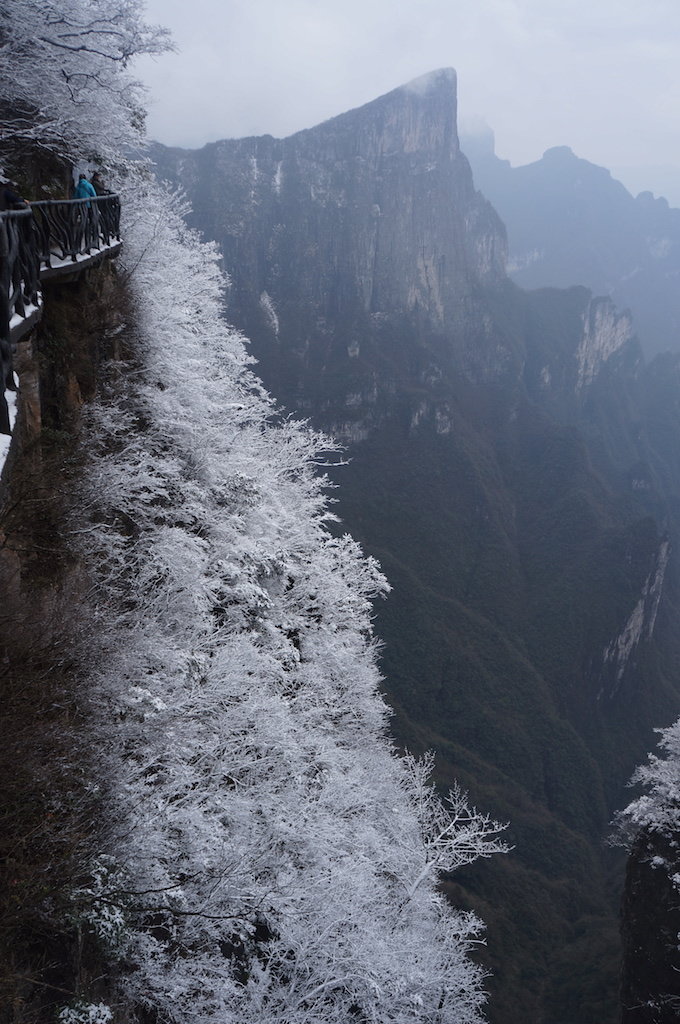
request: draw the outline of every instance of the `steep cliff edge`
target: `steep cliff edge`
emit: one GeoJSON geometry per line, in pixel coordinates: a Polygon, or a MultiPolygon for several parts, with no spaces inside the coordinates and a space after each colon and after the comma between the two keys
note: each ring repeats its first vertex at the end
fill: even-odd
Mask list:
{"type": "Polygon", "coordinates": [[[413,748],[436,748],[441,782],[461,776],[479,802],[511,820],[516,851],[481,880],[473,871],[451,890],[486,910],[494,972],[490,1020],[603,1023],[617,1018],[617,907],[622,868],[603,852],[602,838],[634,764],[649,746],[653,726],[670,722],[678,706],[676,618],[680,607],[677,515],[680,475],[672,439],[680,436],[680,425],[670,382],[678,367],[645,367],[630,318],[582,287],[523,294],[503,276],[504,233],[492,208],[476,193],[455,134],[455,77],[441,71],[293,138],[225,141],[196,152],[152,148],[159,175],[184,186],[194,207],[191,222],[220,244],[232,283],[227,314],[249,336],[264,381],[280,403],[347,441],[352,463],[333,476],[342,482],[337,508],[344,523],[381,562],[395,591],[377,613],[377,632],[386,641],[383,663],[396,737],[413,748]]]}
{"type": "Polygon", "coordinates": [[[680,864],[677,833],[666,835],[647,828],[637,838],[630,852],[622,907],[623,929],[622,1024],[672,1024],[677,1021],[680,1008],[680,987],[678,980],[680,965],[678,938],[680,931],[680,909],[678,905],[678,871],[680,864]]]}
{"type": "MultiPolygon", "coordinates": [[[[82,663],[85,622],[79,612],[90,583],[72,542],[74,500],[85,460],[79,435],[82,406],[93,398],[103,362],[119,354],[114,336],[121,322],[124,299],[113,263],[107,261],[67,283],[44,286],[45,316],[20,345],[15,364],[20,377],[19,415],[0,490],[0,587],[3,597],[0,619],[0,690],[2,697],[0,773],[4,781],[0,801],[2,875],[0,917],[0,1015],[8,1021],[52,1019],[57,1008],[102,971],[96,950],[69,916],[69,896],[87,874],[87,863],[101,848],[106,820],[96,788],[99,770],[92,749],[87,671],[82,663]]],[[[107,984],[98,982],[100,994],[107,984]]]]}

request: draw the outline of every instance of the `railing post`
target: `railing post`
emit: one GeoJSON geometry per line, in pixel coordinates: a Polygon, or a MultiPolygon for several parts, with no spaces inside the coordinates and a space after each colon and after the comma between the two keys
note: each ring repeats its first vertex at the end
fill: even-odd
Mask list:
{"type": "Polygon", "coordinates": [[[10,335],[10,322],[11,318],[10,305],[11,271],[9,257],[9,247],[8,224],[6,216],[0,213],[0,385],[2,397],[0,404],[0,433],[9,434],[11,430],[7,403],[4,397],[5,390],[9,384],[13,384],[12,373],[12,357],[10,335]]]}
{"type": "Polygon", "coordinates": [[[11,427],[5,393],[7,389],[14,390],[12,347],[12,321],[14,314],[24,319],[27,313],[25,299],[30,305],[38,302],[38,256],[34,241],[31,210],[27,208],[22,210],[4,211],[0,216],[0,433],[11,434],[11,427]]]}
{"type": "Polygon", "coordinates": [[[120,202],[117,194],[107,194],[102,196],[71,200],[50,200],[34,202],[32,206],[40,239],[41,261],[47,269],[52,269],[54,260],[63,261],[68,259],[77,264],[79,255],[89,255],[93,249],[100,250],[111,245],[112,236],[120,240],[120,202]]]}

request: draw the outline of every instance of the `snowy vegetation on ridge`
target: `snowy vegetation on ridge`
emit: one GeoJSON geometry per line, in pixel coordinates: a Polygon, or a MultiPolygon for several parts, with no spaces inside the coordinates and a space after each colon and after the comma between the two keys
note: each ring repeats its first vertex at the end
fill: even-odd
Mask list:
{"type": "Polygon", "coordinates": [[[136,302],[136,346],[143,369],[118,375],[112,395],[92,412],[92,460],[84,500],[90,521],[82,526],[90,565],[97,566],[100,656],[96,694],[102,748],[111,749],[104,771],[115,838],[91,890],[78,895],[91,923],[136,967],[120,980],[127,999],[175,1021],[463,1021],[478,1020],[481,974],[467,957],[479,927],[475,917],[456,913],[436,890],[437,874],[499,849],[496,824],[468,809],[458,793],[446,811],[427,784],[428,765],[395,756],[387,740],[370,619],[371,599],[387,587],[376,566],[349,537],[335,538],[325,529],[329,515],[317,466],[334,446],[301,424],[273,420],[271,403],[249,371],[243,343],[220,318],[220,280],[213,249],[200,243],[168,209],[169,198],[150,189],[138,197],[126,230],[126,263],[136,302]]]}
{"type": "Polygon", "coordinates": [[[644,792],[630,803],[616,818],[618,841],[629,848],[628,867],[623,899],[622,932],[624,950],[621,988],[622,1020],[626,1024],[646,1020],[667,1024],[677,1021],[680,1007],[677,981],[680,945],[680,847],[677,840],[680,823],[680,720],[660,731],[660,754],[649,754],[647,762],[636,769],[630,784],[641,786],[644,792]]]}
{"type": "MultiPolygon", "coordinates": [[[[59,1018],[72,1024],[136,1018],[191,1024],[315,1024],[412,1021],[469,1024],[480,1019],[482,973],[468,957],[480,927],[475,916],[454,911],[437,890],[437,874],[499,850],[498,824],[470,809],[457,791],[444,807],[427,781],[431,763],[397,756],[388,741],[371,627],[371,600],[388,589],[377,567],[349,537],[333,537],[320,466],[334,450],[333,442],[300,424],[281,420],[251,371],[243,340],[222,321],[222,282],[216,251],[186,229],[174,199],[139,175],[116,183],[124,192],[124,253],[119,266],[131,307],[122,338],[132,358],[111,366],[104,395],[85,417],[88,458],[73,535],[92,585],[85,614],[92,626],[85,646],[91,661],[92,746],[99,751],[98,788],[108,823],[100,854],[71,893],[71,917],[97,941],[116,982],[110,1007],[87,992],[59,1018]]],[[[19,148],[32,144],[59,157],[106,160],[110,180],[139,124],[135,87],[122,70],[133,53],[164,48],[164,35],[143,27],[135,0],[71,0],[58,4],[10,0],[6,12],[0,83],[7,132],[19,148]]]]}
{"type": "Polygon", "coordinates": [[[133,56],[146,53],[160,53],[170,48],[168,31],[143,22],[143,4],[135,0],[26,0],[8,0],[3,4],[0,42],[0,161],[8,156],[19,169],[31,147],[42,152],[84,161],[94,157],[110,165],[124,163],[124,148],[140,144],[144,136],[144,111],[140,85],[125,72],[133,56]]]}
{"type": "MultiPolygon", "coordinates": [[[[646,792],[631,802],[619,816],[618,823],[625,834],[635,834],[644,829],[672,838],[677,832],[680,821],[680,719],[668,728],[658,730],[660,735],[659,746],[665,756],[649,754],[647,763],[638,767],[631,780],[631,785],[642,785],[646,792]]],[[[680,888],[680,877],[673,876],[674,884],[680,888]]]]}

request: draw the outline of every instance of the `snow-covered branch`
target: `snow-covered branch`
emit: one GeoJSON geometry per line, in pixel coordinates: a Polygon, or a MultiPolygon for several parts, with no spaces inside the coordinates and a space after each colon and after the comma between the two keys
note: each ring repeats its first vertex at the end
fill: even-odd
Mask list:
{"type": "Polygon", "coordinates": [[[657,730],[660,736],[659,746],[664,756],[649,754],[647,764],[638,767],[631,778],[630,785],[641,785],[647,791],[630,803],[616,819],[618,837],[629,840],[642,829],[669,835],[680,830],[680,719],[669,728],[657,730]]]}
{"type": "Polygon", "coordinates": [[[498,853],[508,853],[510,848],[497,837],[508,827],[469,805],[467,795],[456,783],[443,804],[428,780],[434,766],[433,756],[429,754],[417,761],[412,755],[406,755],[404,762],[410,776],[416,796],[416,812],[422,831],[424,859],[421,869],[407,887],[409,900],[428,876],[442,872],[451,872],[480,858],[486,858],[498,853]]]}
{"type": "Polygon", "coordinates": [[[29,0],[7,0],[3,7],[3,26],[0,36],[0,131],[2,160],[17,154],[26,143],[71,160],[94,157],[113,165],[123,162],[122,149],[139,143],[143,124],[142,92],[140,85],[127,75],[126,67],[136,55],[162,52],[171,48],[167,30],[143,23],[140,5],[131,0],[46,0],[39,4],[29,0]]]}

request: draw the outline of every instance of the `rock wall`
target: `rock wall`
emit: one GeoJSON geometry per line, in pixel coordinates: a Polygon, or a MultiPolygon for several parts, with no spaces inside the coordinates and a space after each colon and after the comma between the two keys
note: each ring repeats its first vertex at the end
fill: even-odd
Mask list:
{"type": "MultiPolygon", "coordinates": [[[[456,75],[450,68],[422,77],[358,109],[280,141],[269,137],[221,141],[195,152],[153,147],[159,176],[177,182],[190,194],[194,210],[189,221],[219,242],[234,286],[230,304],[241,318],[247,309],[254,318],[261,294],[266,293],[277,315],[280,332],[292,337],[299,325],[290,297],[302,293],[323,330],[324,323],[361,314],[378,320],[403,311],[462,344],[464,330],[477,316],[477,290],[503,279],[506,252],[505,231],[493,209],[474,188],[470,168],[459,147],[456,126],[456,75]]],[[[466,359],[476,364],[472,349],[466,359]]],[[[298,338],[300,349],[308,341],[298,338]]]]}
{"type": "Polygon", "coordinates": [[[46,286],[44,319],[20,344],[15,365],[20,377],[18,420],[0,488],[0,694],[2,709],[0,729],[0,858],[4,871],[0,888],[0,1020],[19,1024],[54,1019],[54,1006],[64,1006],[84,982],[102,974],[96,952],[66,913],[69,892],[76,886],[87,858],[96,852],[105,822],[96,788],[97,768],[88,739],[87,673],[83,666],[82,647],[90,626],[82,621],[79,608],[88,587],[87,575],[69,544],[75,490],[86,454],[80,446],[79,427],[83,405],[93,398],[103,361],[117,355],[114,342],[107,339],[123,316],[122,297],[114,266],[107,260],[69,283],[46,286]]]}
{"type": "Polygon", "coordinates": [[[636,839],[629,858],[622,909],[623,936],[622,1007],[621,1024],[675,1024],[680,1016],[680,951],[678,943],[680,932],[680,896],[677,883],[680,860],[677,836],[668,836],[646,829],[636,839]]]}

